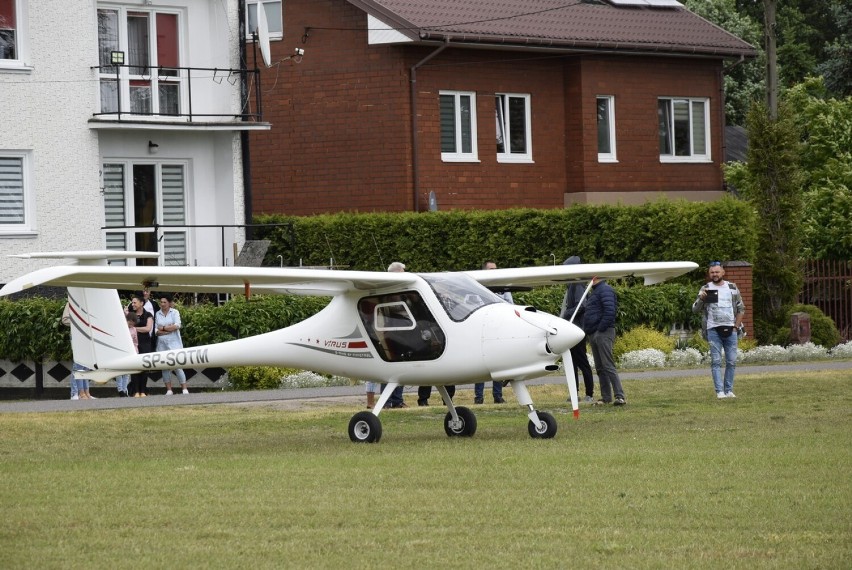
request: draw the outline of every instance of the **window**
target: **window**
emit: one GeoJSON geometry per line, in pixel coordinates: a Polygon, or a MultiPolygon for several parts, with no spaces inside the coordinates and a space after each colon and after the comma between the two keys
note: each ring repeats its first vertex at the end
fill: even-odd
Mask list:
{"type": "Polygon", "coordinates": [[[247,39],[252,39],[252,33],[257,29],[257,11],[258,5],[263,5],[265,12],[270,39],[279,39],[283,38],[283,4],[282,0],[247,0],[246,5],[247,14],[246,19],[247,26],[246,35],[247,39]]]}
{"type": "Polygon", "coordinates": [[[440,100],[440,139],[442,160],[448,162],[478,162],[478,157],[476,136],[476,103],[475,94],[471,92],[458,92],[443,91],[439,92],[440,100]]]}
{"type": "Polygon", "coordinates": [[[598,162],[616,162],[615,131],[614,97],[610,96],[598,96],[596,100],[597,129],[598,143],[598,162]]]}
{"type": "Polygon", "coordinates": [[[709,104],[707,99],[675,98],[661,98],[658,102],[659,134],[660,156],[662,162],[693,162],[700,161],[704,162],[710,160],[709,144],[709,104]]]}
{"type": "Polygon", "coordinates": [[[29,170],[31,162],[30,153],[26,152],[14,152],[0,151],[0,234],[13,234],[17,235],[34,232],[34,217],[32,202],[33,190],[29,188],[31,177],[29,170]]]}
{"type": "MultiPolygon", "coordinates": [[[[187,223],[185,180],[185,165],[161,163],[108,163],[103,165],[104,206],[106,231],[105,238],[107,249],[125,250],[129,247],[141,251],[159,251],[164,265],[187,265],[188,256],[186,227],[160,228],[156,234],[153,225],[180,226],[187,223]]],[[[145,263],[144,259],[136,263],[145,263]]],[[[157,260],[146,260],[153,263],[157,260]]]]}
{"type": "Polygon", "coordinates": [[[181,111],[182,84],[184,80],[180,70],[180,22],[178,13],[132,10],[124,8],[100,8],[98,12],[98,45],[100,69],[101,113],[114,113],[119,112],[146,115],[179,115],[181,111]],[[125,52],[125,66],[112,66],[112,52],[125,52]]]}
{"type": "Polygon", "coordinates": [[[0,0],[0,69],[12,70],[25,68],[23,61],[26,55],[26,28],[24,24],[27,20],[26,16],[27,2],[23,0],[0,0]]]}
{"type": "Polygon", "coordinates": [[[495,98],[496,106],[496,132],[497,158],[498,162],[532,162],[531,145],[530,95],[497,94],[495,98]]]}

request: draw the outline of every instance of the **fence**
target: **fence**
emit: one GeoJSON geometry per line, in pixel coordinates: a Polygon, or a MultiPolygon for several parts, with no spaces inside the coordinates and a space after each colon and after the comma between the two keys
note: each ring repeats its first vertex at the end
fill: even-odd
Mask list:
{"type": "Polygon", "coordinates": [[[802,291],[799,297],[801,303],[817,306],[827,315],[833,319],[844,341],[852,340],[852,261],[818,260],[809,260],[804,262],[804,279],[802,291]]]}

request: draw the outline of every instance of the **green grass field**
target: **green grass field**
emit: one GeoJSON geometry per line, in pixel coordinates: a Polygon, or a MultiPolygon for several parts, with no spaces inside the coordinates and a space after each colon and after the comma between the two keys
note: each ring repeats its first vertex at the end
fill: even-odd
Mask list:
{"type": "MultiPolygon", "coordinates": [[[[553,440],[532,440],[527,434],[527,418],[517,405],[475,406],[479,427],[474,438],[446,438],[442,422],[445,409],[436,406],[383,412],[383,441],[374,445],[350,443],[345,429],[355,408],[339,406],[285,412],[269,404],[0,415],[0,510],[0,566],[6,568],[376,568],[381,567],[548,568],[849,568],[852,552],[852,383],[849,371],[745,376],[736,382],[737,401],[716,401],[707,371],[698,371],[695,378],[625,381],[629,405],[624,408],[583,407],[580,421],[572,421],[563,386],[532,387],[537,408],[555,412],[560,431],[553,440]]],[[[469,405],[473,394],[461,390],[456,400],[469,405]]]]}

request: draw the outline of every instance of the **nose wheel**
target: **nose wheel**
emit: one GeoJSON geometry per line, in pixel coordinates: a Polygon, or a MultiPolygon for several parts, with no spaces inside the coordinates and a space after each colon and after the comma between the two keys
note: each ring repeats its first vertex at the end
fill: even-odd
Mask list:
{"type": "Polygon", "coordinates": [[[552,438],[556,435],[557,429],[557,424],[555,419],[549,412],[544,412],[536,411],[539,420],[539,424],[537,424],[531,419],[528,424],[529,435],[533,438],[548,439],[552,438]]]}
{"type": "Polygon", "coordinates": [[[356,413],[351,419],[348,428],[349,437],[352,442],[361,443],[375,443],[379,441],[382,435],[382,426],[379,418],[370,412],[364,411],[356,413]]]}
{"type": "Polygon", "coordinates": [[[447,413],[444,420],[445,431],[448,436],[453,437],[470,437],[474,435],[476,431],[477,425],[476,417],[472,411],[465,407],[456,407],[455,409],[458,419],[454,420],[451,412],[447,413]]]}

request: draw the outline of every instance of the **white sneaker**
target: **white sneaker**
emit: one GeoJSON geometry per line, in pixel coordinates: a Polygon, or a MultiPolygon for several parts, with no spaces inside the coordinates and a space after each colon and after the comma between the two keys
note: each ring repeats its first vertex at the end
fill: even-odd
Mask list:
{"type": "Polygon", "coordinates": [[[165,394],[166,396],[170,396],[173,395],[173,391],[172,390],[168,390],[165,394]]]}
{"type": "Polygon", "coordinates": [[[189,393],[188,389],[184,388],[182,391],[182,394],[189,394],[189,393]]]}
{"type": "Polygon", "coordinates": [[[592,403],[595,401],[593,397],[591,396],[585,396],[583,400],[583,402],[588,403],[592,403]]]}
{"type": "Polygon", "coordinates": [[[720,391],[716,393],[717,399],[724,399],[727,397],[725,393],[720,391]]]}
{"type": "Polygon", "coordinates": [[[91,395],[89,395],[89,399],[93,399],[91,400],[97,399],[97,398],[91,395]]]}
{"type": "Polygon", "coordinates": [[[736,395],[731,391],[727,392],[724,395],[725,398],[736,398],[736,395]]]}
{"type": "Polygon", "coordinates": [[[75,395],[70,397],[70,400],[78,400],[80,399],[78,395],[75,395]]]}

